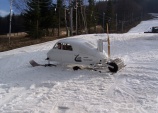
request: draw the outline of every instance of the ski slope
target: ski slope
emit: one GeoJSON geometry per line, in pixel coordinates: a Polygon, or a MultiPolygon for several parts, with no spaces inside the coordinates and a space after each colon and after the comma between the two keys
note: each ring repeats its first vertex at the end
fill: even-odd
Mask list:
{"type": "MultiPolygon", "coordinates": [[[[111,56],[114,58],[118,57],[124,60],[126,67],[122,70],[115,74],[105,73],[100,73],[88,70],[84,70],[74,71],[70,68],[62,66],[56,67],[31,67],[29,61],[33,59],[40,63],[45,63],[46,54],[53,46],[57,40],[44,43],[21,48],[13,50],[0,53],[0,113],[157,113],[158,109],[158,34],[146,34],[142,33],[143,30],[151,26],[151,20],[140,23],[138,26],[137,26],[129,31],[129,33],[121,34],[110,34],[111,46],[111,56]]],[[[92,40],[95,44],[97,39],[106,39],[108,35],[104,34],[93,34],[89,35],[84,35],[72,37],[70,38],[75,38],[77,37],[84,38],[88,40],[92,40]]],[[[152,20],[153,25],[157,24],[158,20],[152,20]]],[[[104,49],[106,50],[108,46],[104,45],[104,49]]]]}
{"type": "MultiPolygon", "coordinates": [[[[154,18],[156,19],[152,19],[147,21],[143,21],[137,26],[131,29],[128,33],[139,33],[150,32],[153,30],[151,28],[155,26],[158,26],[158,18],[154,18]]],[[[155,16],[156,16],[156,15],[155,14],[155,16]]]]}

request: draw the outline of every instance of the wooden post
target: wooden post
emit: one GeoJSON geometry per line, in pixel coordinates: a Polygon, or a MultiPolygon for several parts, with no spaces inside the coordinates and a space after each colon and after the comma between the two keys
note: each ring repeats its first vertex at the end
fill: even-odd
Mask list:
{"type": "Polygon", "coordinates": [[[107,35],[108,39],[107,37],[108,45],[108,59],[110,59],[110,41],[109,34],[108,23],[107,24],[107,35]]]}

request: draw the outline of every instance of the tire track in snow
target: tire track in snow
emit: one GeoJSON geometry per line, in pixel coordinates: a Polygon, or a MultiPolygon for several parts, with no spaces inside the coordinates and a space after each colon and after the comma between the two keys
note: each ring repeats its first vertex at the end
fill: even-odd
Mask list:
{"type": "MultiPolygon", "coordinates": [[[[96,108],[97,109],[99,109],[95,107],[95,109],[94,109],[94,106],[97,105],[101,106],[99,101],[98,100],[99,98],[103,98],[104,94],[106,94],[107,89],[108,89],[113,82],[111,81],[111,77],[104,77],[102,76],[94,78],[93,79],[92,75],[87,78],[85,75],[84,79],[78,80],[77,81],[75,80],[69,81],[61,85],[59,89],[62,90],[63,93],[62,94],[58,93],[58,98],[54,100],[55,102],[52,107],[52,110],[49,111],[52,113],[64,113],[65,111],[69,112],[73,112],[73,110],[76,112],[78,108],[79,109],[81,110],[80,112],[78,111],[77,113],[84,112],[84,113],[88,113],[91,111],[95,111],[96,108]],[[96,82],[96,81],[100,81],[101,82],[96,82]],[[98,95],[100,96],[95,96],[98,95]],[[80,103],[82,102],[83,104],[80,103]],[[65,108],[67,109],[64,109],[65,108]]],[[[108,102],[107,101],[106,99],[102,101],[104,101],[104,102],[108,102]]]]}
{"type": "Polygon", "coordinates": [[[13,95],[8,95],[7,97],[3,97],[5,98],[2,103],[1,101],[2,106],[0,110],[2,112],[0,113],[7,112],[21,112],[19,113],[26,112],[45,112],[51,108],[53,103],[51,101],[51,92],[52,88],[55,84],[48,83],[45,83],[34,86],[36,85],[31,85],[30,88],[26,89],[19,90],[17,91],[16,89],[15,93],[12,92],[13,95]],[[44,106],[47,104],[51,104],[49,105],[51,106],[47,105],[45,109],[44,110],[44,106]],[[3,105],[4,104],[6,105],[3,105]]]}
{"type": "Polygon", "coordinates": [[[3,99],[1,99],[0,106],[0,110],[4,109],[2,108],[8,105],[10,104],[8,103],[10,103],[15,99],[18,97],[20,97],[18,96],[22,94],[21,93],[25,91],[22,87],[21,89],[17,89],[13,91],[8,91],[10,90],[9,88],[7,92],[6,90],[7,94],[6,93],[4,97],[3,95],[3,99]]]}

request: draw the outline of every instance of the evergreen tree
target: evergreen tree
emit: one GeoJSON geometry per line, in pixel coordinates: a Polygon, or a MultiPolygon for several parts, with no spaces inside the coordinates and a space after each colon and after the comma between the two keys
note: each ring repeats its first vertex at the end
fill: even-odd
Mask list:
{"type": "Polygon", "coordinates": [[[52,4],[51,0],[28,0],[27,3],[27,7],[28,7],[25,11],[24,15],[25,21],[25,25],[28,31],[30,31],[27,33],[29,33],[31,37],[35,38],[39,38],[43,36],[44,34],[43,32],[45,28],[47,30],[50,26],[51,28],[51,20],[52,22],[51,18],[50,13],[51,15],[51,9],[52,5],[50,4],[52,4]]]}
{"type": "Polygon", "coordinates": [[[40,11],[39,4],[39,0],[28,0],[27,3],[28,9],[26,9],[24,14],[25,22],[26,29],[28,30],[28,34],[33,38],[37,38],[41,37],[39,35],[40,30],[39,26],[40,22],[39,24],[40,18],[40,11]]]}
{"type": "MultiPolygon", "coordinates": [[[[114,28],[114,11],[113,4],[112,0],[108,0],[107,5],[105,12],[105,24],[107,24],[108,24],[109,28],[109,30],[113,28],[114,28]]],[[[107,25],[105,25],[105,26],[106,26],[107,25]]]]}
{"type": "Polygon", "coordinates": [[[84,13],[83,0],[78,0],[77,3],[78,9],[77,7],[78,20],[77,24],[78,22],[78,30],[86,29],[85,28],[85,18],[84,13]]]}
{"type": "MultiPolygon", "coordinates": [[[[54,28],[52,29],[57,28],[58,28],[58,18],[57,9],[57,5],[55,4],[53,4],[51,8],[51,11],[49,16],[50,16],[52,21],[51,21],[50,25],[51,27],[49,28],[54,28]]],[[[54,32],[53,33],[54,35],[54,32]]]]}
{"type": "Polygon", "coordinates": [[[89,30],[90,28],[95,26],[96,22],[96,19],[95,14],[96,16],[95,12],[96,14],[95,9],[95,1],[93,0],[88,0],[89,3],[87,15],[87,21],[88,19],[87,24],[89,30]]]}
{"type": "Polygon", "coordinates": [[[4,17],[1,17],[0,28],[0,34],[7,34],[9,31],[9,23],[10,15],[8,15],[4,17]]]}
{"type": "Polygon", "coordinates": [[[64,10],[65,6],[63,4],[63,0],[57,0],[56,14],[56,15],[58,19],[57,24],[58,22],[58,36],[60,36],[60,27],[64,25],[65,21],[64,20],[64,10]]]}
{"type": "Polygon", "coordinates": [[[83,12],[84,14],[83,0],[73,0],[71,4],[71,8],[72,6],[74,10],[73,11],[73,24],[76,31],[76,27],[77,29],[77,33],[78,35],[78,31],[84,28],[85,26],[84,20],[85,18],[83,12]],[[77,21],[76,23],[76,19],[77,17],[77,21]]]}
{"type": "Polygon", "coordinates": [[[42,0],[40,3],[40,22],[41,20],[40,24],[41,22],[41,27],[44,29],[49,29],[47,28],[51,27],[51,23],[52,19],[51,21],[51,15],[52,1],[50,0],[42,0]]]}

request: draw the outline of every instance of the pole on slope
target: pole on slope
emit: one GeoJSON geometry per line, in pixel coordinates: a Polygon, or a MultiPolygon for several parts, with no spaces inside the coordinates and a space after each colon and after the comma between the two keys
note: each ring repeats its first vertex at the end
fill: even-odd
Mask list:
{"type": "Polygon", "coordinates": [[[104,32],[104,24],[105,18],[104,20],[105,16],[105,13],[103,11],[103,34],[104,32]]]}
{"type": "Polygon", "coordinates": [[[78,19],[77,10],[78,5],[77,7],[77,0],[76,1],[76,36],[78,33],[77,34],[78,30],[77,27],[78,29],[78,22],[77,24],[78,19]]]}
{"type": "Polygon", "coordinates": [[[117,19],[117,12],[116,15],[116,31],[117,33],[117,28],[118,24],[117,19]]]}
{"type": "Polygon", "coordinates": [[[107,26],[107,35],[108,47],[108,59],[110,59],[110,41],[109,34],[108,23],[106,24],[107,26]]]}
{"type": "Polygon", "coordinates": [[[69,0],[69,7],[70,15],[69,13],[70,23],[69,22],[70,29],[70,36],[73,36],[73,13],[72,0],[69,0]]]}

